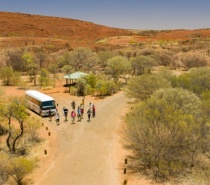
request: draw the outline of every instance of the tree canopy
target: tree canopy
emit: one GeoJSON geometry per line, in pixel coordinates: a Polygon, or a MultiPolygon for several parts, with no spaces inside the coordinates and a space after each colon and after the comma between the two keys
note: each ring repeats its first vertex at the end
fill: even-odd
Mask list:
{"type": "Polygon", "coordinates": [[[144,100],[148,98],[157,90],[161,88],[164,88],[171,87],[171,83],[167,80],[159,75],[151,74],[143,74],[145,75],[138,76],[130,79],[126,88],[125,87],[126,94],[130,97],[135,98],[139,100],[144,100]]]}
{"type": "Polygon", "coordinates": [[[202,105],[201,101],[196,95],[189,91],[177,88],[171,88],[167,89],[159,89],[146,101],[141,102],[133,108],[131,112],[125,117],[127,127],[125,128],[126,136],[125,146],[132,151],[130,168],[135,172],[139,171],[143,172],[148,171],[152,177],[166,179],[171,176],[176,177],[181,174],[187,174],[187,169],[191,169],[198,164],[201,156],[205,154],[209,149],[205,147],[209,140],[209,136],[208,132],[202,132],[209,129],[208,123],[203,119],[202,105]]]}

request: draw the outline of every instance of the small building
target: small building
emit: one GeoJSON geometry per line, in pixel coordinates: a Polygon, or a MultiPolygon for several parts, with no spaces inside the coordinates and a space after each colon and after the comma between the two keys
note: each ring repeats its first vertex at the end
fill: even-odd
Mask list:
{"type": "Polygon", "coordinates": [[[76,84],[78,79],[79,79],[89,74],[82,72],[79,71],[71,74],[69,74],[64,76],[64,77],[66,80],[66,84],[63,86],[72,86],[76,84]]]}

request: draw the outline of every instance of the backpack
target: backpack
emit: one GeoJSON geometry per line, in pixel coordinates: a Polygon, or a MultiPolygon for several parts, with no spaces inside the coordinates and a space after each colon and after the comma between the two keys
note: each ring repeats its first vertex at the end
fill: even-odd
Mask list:
{"type": "Polygon", "coordinates": [[[76,114],[73,110],[71,114],[72,117],[76,117],[76,114]]]}

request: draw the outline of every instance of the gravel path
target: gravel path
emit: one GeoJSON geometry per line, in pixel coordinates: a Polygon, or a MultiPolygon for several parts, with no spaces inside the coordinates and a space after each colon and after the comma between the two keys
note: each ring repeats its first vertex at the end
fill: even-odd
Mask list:
{"type": "MultiPolygon", "coordinates": [[[[47,166],[43,166],[44,171],[42,173],[37,179],[35,184],[38,185],[121,185],[121,170],[119,167],[122,160],[122,155],[119,155],[119,136],[117,133],[121,121],[121,117],[125,112],[127,105],[127,100],[123,93],[121,92],[102,100],[93,102],[96,107],[96,117],[91,119],[91,122],[87,122],[87,115],[85,114],[84,117],[81,122],[76,122],[76,124],[71,124],[70,120],[65,123],[62,114],[60,127],[56,125],[54,119],[52,123],[50,123],[47,118],[43,118],[44,122],[52,130],[52,134],[56,135],[53,143],[49,143],[49,148],[54,150],[54,157],[48,162],[47,166]]],[[[70,111],[70,104],[72,100],[68,100],[64,97],[52,95],[59,104],[59,111],[61,115],[62,106],[68,106],[70,111]]],[[[87,112],[88,105],[90,100],[85,100],[85,112],[87,112]]],[[[76,103],[82,100],[81,98],[75,97],[76,103]]]]}

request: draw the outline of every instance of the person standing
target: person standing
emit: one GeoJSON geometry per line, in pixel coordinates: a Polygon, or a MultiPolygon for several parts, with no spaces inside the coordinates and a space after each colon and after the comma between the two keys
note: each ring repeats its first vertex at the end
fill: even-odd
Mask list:
{"type": "Polygon", "coordinates": [[[82,105],[84,106],[84,99],[83,97],[81,104],[82,105]]]}
{"type": "Polygon", "coordinates": [[[76,105],[75,101],[72,101],[71,105],[73,110],[75,110],[76,105]]]}
{"type": "Polygon", "coordinates": [[[93,103],[92,108],[92,116],[94,119],[95,115],[95,105],[93,103]]]}
{"type": "Polygon", "coordinates": [[[49,116],[49,121],[52,121],[52,112],[51,107],[48,114],[49,116]]]}
{"type": "Polygon", "coordinates": [[[64,105],[63,110],[64,115],[65,119],[65,122],[69,120],[67,119],[68,115],[68,110],[64,105]]]}
{"type": "Polygon", "coordinates": [[[88,117],[88,122],[90,122],[91,113],[91,109],[88,109],[87,113],[88,117]]]}
{"type": "Polygon", "coordinates": [[[84,106],[82,104],[80,108],[81,110],[81,119],[83,119],[84,110],[84,106]]]}
{"type": "Polygon", "coordinates": [[[55,118],[56,124],[59,125],[60,117],[59,113],[57,112],[56,111],[55,118]]]}
{"type": "Polygon", "coordinates": [[[78,121],[77,119],[78,122],[81,121],[81,110],[80,106],[78,106],[77,113],[78,121]]]}
{"type": "Polygon", "coordinates": [[[76,113],[73,109],[71,113],[72,123],[76,123],[75,122],[76,113]]]}

